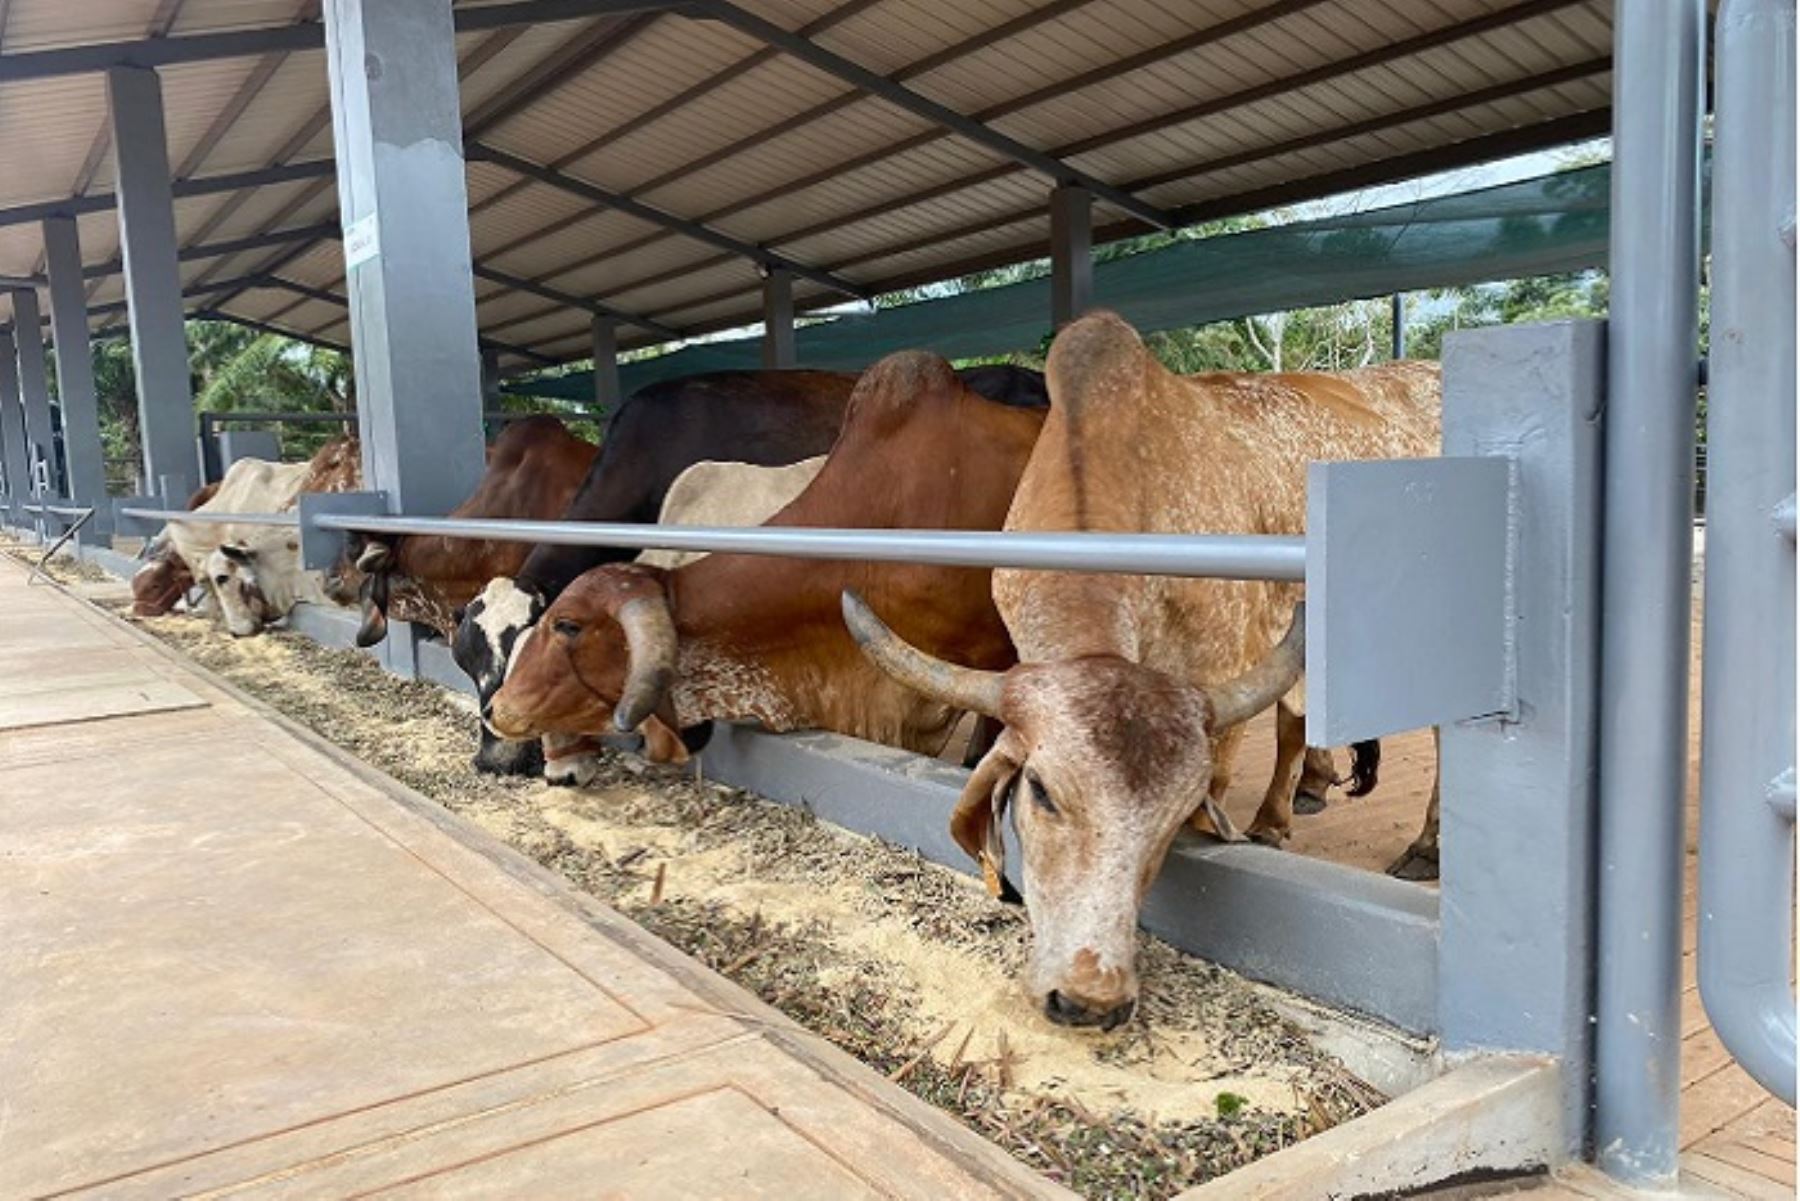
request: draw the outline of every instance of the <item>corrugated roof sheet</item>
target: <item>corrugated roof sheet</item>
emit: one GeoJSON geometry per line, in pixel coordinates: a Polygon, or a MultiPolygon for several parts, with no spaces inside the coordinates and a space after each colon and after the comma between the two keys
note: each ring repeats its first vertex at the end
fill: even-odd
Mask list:
{"type": "MultiPolygon", "coordinates": [[[[1610,97],[1611,3],[1591,0],[742,0],[744,9],[1184,219],[1258,208],[1604,130],[1610,97]]],[[[1046,195],[1052,179],[720,22],[637,13],[458,35],[465,117],[475,141],[876,291],[1042,254],[1047,240],[1046,195]]],[[[758,262],[486,161],[470,161],[471,240],[478,264],[530,283],[529,291],[477,278],[478,319],[511,368],[582,354],[593,301],[697,333],[758,319],[758,262]]],[[[307,49],[164,67],[171,161],[190,180],[329,158],[331,137],[324,55],[307,49]]],[[[0,84],[0,210],[109,192],[112,169],[101,76],[91,74],[0,84]]],[[[197,258],[183,264],[192,304],[336,342],[344,338],[340,249],[329,236],[197,258]]],[[[1,7],[0,54],[315,20],[320,0],[14,0],[1,7]]],[[[188,251],[335,220],[336,188],[329,177],[177,200],[178,233],[188,251]]],[[[28,275],[42,269],[36,224],[0,225],[0,274],[28,275]]],[[[82,216],[84,259],[96,266],[119,252],[110,211],[82,216]]],[[[1102,201],[1095,211],[1100,239],[1146,227],[1102,201]]],[[[795,290],[800,305],[837,302],[841,295],[805,279],[795,290]]],[[[92,281],[96,305],[119,295],[113,276],[92,281]]],[[[626,329],[627,347],[653,339],[643,328],[626,329]]]]}

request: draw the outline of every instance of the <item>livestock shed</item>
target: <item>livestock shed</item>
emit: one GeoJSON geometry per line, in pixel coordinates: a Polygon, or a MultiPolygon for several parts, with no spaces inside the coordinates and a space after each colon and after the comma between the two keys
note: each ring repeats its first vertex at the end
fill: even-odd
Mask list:
{"type": "MultiPolygon", "coordinates": [[[[1171,944],[1259,980],[1427,1041],[1433,1077],[1384,1107],[1201,1187],[1204,1196],[1381,1196],[1467,1177],[1594,1165],[1622,1188],[1667,1188],[1682,1178],[1683,914],[1701,224],[1712,229],[1697,985],[1721,1047],[1785,1104],[1794,1102],[1794,2],[1786,0],[1021,0],[0,0],[0,456],[9,526],[108,562],[111,539],[179,520],[282,528],[311,568],[337,563],[350,536],[411,536],[1305,584],[1306,743],[1333,747],[1434,727],[1441,738],[1443,877],[1437,889],[1262,847],[1178,842],[1140,916],[1171,944]],[[594,404],[620,403],[620,355],[759,324],[764,368],[808,367],[797,317],[987,268],[1049,258],[1040,296],[1046,335],[1096,306],[1093,246],[1605,136],[1613,140],[1605,209],[1610,318],[1462,332],[1443,355],[1443,457],[1309,466],[1304,535],[1063,533],[449,519],[484,473],[484,408],[510,376],[591,360],[594,404]],[[203,316],[352,352],[361,489],[306,494],[284,513],[186,512],[202,478],[184,323],[203,316]],[[108,496],[89,340],[123,330],[132,343],[143,496],[108,496]]],[[[725,1048],[690,1032],[691,1015],[777,1029],[621,922],[562,895],[449,819],[368,800],[398,789],[267,718],[220,769],[260,780],[234,756],[271,745],[406,854],[366,859],[370,872],[418,870],[480,905],[442,952],[493,989],[535,972],[490,938],[527,942],[605,995],[602,1020],[543,975],[566,1046],[531,1042],[514,996],[478,991],[441,1042],[513,1058],[420,1077],[442,1047],[410,1027],[364,1059],[327,1049],[336,1109],[305,1110],[313,1059],[279,1055],[217,1127],[183,1116],[140,1143],[65,1098],[119,1094],[66,1087],[78,1030],[156,1031],[124,986],[24,1047],[0,1102],[57,1132],[0,1122],[0,1189],[184,1192],[313,1172],[342,1194],[459,1173],[474,1192],[533,1191],[515,1153],[617,1172],[627,1195],[731,1164],[783,1195],[971,1195],[1044,1186],[938,1114],[914,1112],[886,1083],[778,1031],[720,1071],[666,1069],[657,1115],[606,1144],[658,1067],[725,1048]],[[571,1108],[502,1135],[486,1124],[541,1105],[571,1108]]],[[[729,728],[703,754],[704,773],[961,867],[948,827],[962,769],[842,738],[729,728]]],[[[0,830],[45,882],[102,828],[47,809],[57,724],[1,697],[0,830]]],[[[20,656],[0,687],[33,696],[42,654],[126,637],[20,589],[0,654],[20,656]]],[[[366,954],[429,995],[440,931],[401,909],[366,954]]],[[[183,668],[164,668],[130,700],[254,723],[266,718],[183,668]]],[[[58,940],[99,927],[75,914],[19,935],[39,950],[8,1012],[51,1012],[58,940]]],[[[393,673],[449,679],[443,646],[401,624],[380,652],[393,673]]],[[[1355,283],[1287,281],[1282,306],[1421,283],[1377,261],[1355,283]]],[[[1370,246],[1468,206],[1364,219],[1370,246]]],[[[179,1065],[198,1094],[211,1063],[246,1063],[208,1044],[179,1065]]],[[[296,817],[250,845],[259,856],[318,832],[296,817]]],[[[183,996],[231,998],[227,955],[183,996]]],[[[411,892],[337,884],[372,912],[411,892]]],[[[163,911],[170,926],[201,920],[205,889],[163,911]]],[[[293,625],[339,639],[344,623],[300,607],[293,625]]],[[[322,931],[344,915],[327,894],[303,911],[322,931]]],[[[313,860],[323,877],[362,852],[313,860]]],[[[7,894],[9,914],[50,912],[7,894]]]]}

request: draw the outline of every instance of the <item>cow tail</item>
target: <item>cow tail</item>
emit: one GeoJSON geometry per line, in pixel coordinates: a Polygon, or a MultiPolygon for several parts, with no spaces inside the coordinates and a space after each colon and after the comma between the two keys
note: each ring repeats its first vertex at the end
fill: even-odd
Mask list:
{"type": "Polygon", "coordinates": [[[1366,795],[1376,787],[1381,756],[1381,748],[1378,739],[1353,743],[1351,747],[1352,765],[1346,788],[1346,796],[1354,798],[1366,795]]]}

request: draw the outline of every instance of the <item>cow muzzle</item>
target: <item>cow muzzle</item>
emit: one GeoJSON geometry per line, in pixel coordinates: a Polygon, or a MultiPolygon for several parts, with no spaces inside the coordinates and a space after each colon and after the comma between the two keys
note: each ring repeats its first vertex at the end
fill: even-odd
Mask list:
{"type": "Polygon", "coordinates": [[[1092,1002],[1057,989],[1052,989],[1044,996],[1043,1008],[1046,1016],[1053,1024],[1078,1028],[1097,1028],[1104,1032],[1110,1032],[1130,1019],[1135,1012],[1136,998],[1132,996],[1121,1001],[1105,1002],[1092,1002]]]}
{"type": "Polygon", "coordinates": [[[541,743],[535,739],[520,741],[506,740],[494,734],[484,722],[480,732],[480,743],[472,762],[477,771],[493,775],[535,776],[543,772],[545,764],[541,743]]]}

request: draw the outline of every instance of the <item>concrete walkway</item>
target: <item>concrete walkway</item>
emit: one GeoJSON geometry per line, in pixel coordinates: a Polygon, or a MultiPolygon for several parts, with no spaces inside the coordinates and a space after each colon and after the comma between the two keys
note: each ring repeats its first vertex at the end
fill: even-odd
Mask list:
{"type": "Polygon", "coordinates": [[[23,567],[0,559],[0,1197],[438,1197],[801,1198],[1065,1196],[1003,1153],[517,855],[199,671],[129,627],[44,584],[26,587],[23,567]]]}

